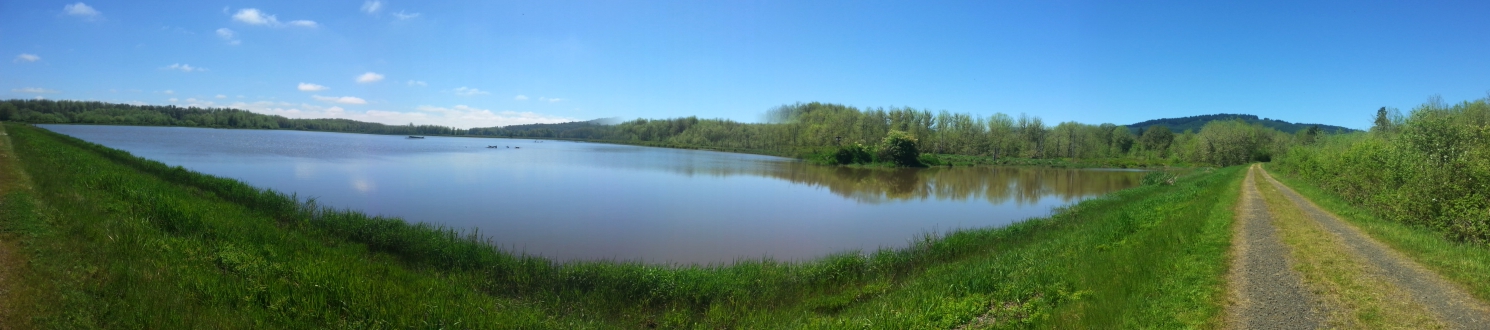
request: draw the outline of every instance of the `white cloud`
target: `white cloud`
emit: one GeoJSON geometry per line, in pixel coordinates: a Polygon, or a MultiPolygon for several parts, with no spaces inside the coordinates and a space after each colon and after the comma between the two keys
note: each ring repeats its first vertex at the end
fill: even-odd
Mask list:
{"type": "Polygon", "coordinates": [[[384,75],[379,74],[372,72],[368,72],[361,75],[356,78],[356,82],[361,83],[370,83],[380,81],[384,79],[384,75]]]}
{"type": "Polygon", "coordinates": [[[420,106],[412,111],[393,111],[381,110],[353,111],[334,106],[322,106],[310,104],[294,104],[260,101],[251,103],[238,102],[226,105],[227,107],[241,109],[263,114],[278,115],[290,118],[339,118],[396,125],[404,125],[409,123],[438,125],[462,128],[504,126],[521,124],[570,122],[576,119],[545,115],[531,112],[497,111],[475,108],[463,105],[451,107],[420,106]]]}
{"type": "Polygon", "coordinates": [[[174,102],[178,102],[178,99],[176,98],[169,98],[168,101],[174,103],[174,102]]]}
{"type": "Polygon", "coordinates": [[[553,103],[564,101],[564,99],[560,98],[550,98],[540,97],[539,100],[548,102],[553,103]]]}
{"type": "Polygon", "coordinates": [[[427,83],[423,81],[411,80],[409,80],[405,83],[409,86],[427,86],[427,83]]]}
{"type": "Polygon", "coordinates": [[[214,97],[218,99],[223,99],[227,98],[227,96],[223,94],[219,94],[214,97]]]}
{"type": "Polygon", "coordinates": [[[13,62],[34,62],[40,60],[39,56],[32,54],[23,53],[16,56],[13,62]]]}
{"type": "Polygon", "coordinates": [[[60,93],[60,91],[42,88],[32,87],[24,87],[26,88],[13,89],[10,91],[17,93],[34,93],[38,94],[47,93],[60,93]]]}
{"type": "Polygon", "coordinates": [[[337,97],[329,97],[325,96],[313,95],[312,97],[317,100],[325,102],[329,102],[345,104],[354,104],[359,105],[368,103],[363,99],[349,96],[337,97]]]}
{"type": "Polygon", "coordinates": [[[525,101],[529,99],[527,96],[523,95],[516,95],[514,98],[514,100],[521,101],[525,101]]]}
{"type": "MultiPolygon", "coordinates": [[[[461,105],[448,108],[424,105],[416,108],[419,112],[414,114],[428,113],[424,122],[432,124],[462,128],[504,126],[522,124],[545,123],[558,123],[576,121],[572,119],[529,112],[501,111],[494,111],[461,105]]],[[[418,120],[408,120],[419,124],[418,120]]],[[[405,116],[413,116],[405,112],[405,116]]]]}
{"type": "Polygon", "coordinates": [[[174,91],[169,89],[164,91],[161,93],[168,94],[174,94],[174,91]]]}
{"type": "Polygon", "coordinates": [[[81,2],[73,4],[65,5],[64,12],[69,15],[84,17],[90,20],[98,18],[101,14],[100,12],[89,6],[81,2]]]}
{"type": "Polygon", "coordinates": [[[237,45],[241,44],[241,41],[235,38],[236,35],[234,31],[226,28],[221,28],[216,30],[216,34],[222,39],[228,42],[229,45],[237,45]]]}
{"type": "Polygon", "coordinates": [[[489,92],[478,90],[480,89],[465,87],[465,86],[454,89],[453,91],[456,95],[467,96],[480,95],[484,95],[489,94],[489,92]]]}
{"type": "Polygon", "coordinates": [[[231,17],[235,20],[252,25],[269,25],[271,26],[279,24],[274,15],[266,15],[257,9],[251,8],[241,9],[231,17]]]}
{"type": "Polygon", "coordinates": [[[296,20],[285,23],[280,23],[275,15],[268,14],[254,8],[245,8],[240,10],[231,17],[237,21],[252,25],[261,25],[274,27],[278,27],[287,25],[305,27],[316,27],[317,25],[314,21],[304,20],[296,20]]]}
{"type": "Polygon", "coordinates": [[[196,72],[207,71],[207,69],[199,67],[193,67],[189,65],[177,63],[161,68],[167,70],[176,70],[184,72],[196,72]]]}
{"type": "Polygon", "coordinates": [[[296,88],[300,91],[306,91],[308,92],[321,91],[329,89],[328,87],[316,84],[301,82],[296,88]]]}
{"type": "Polygon", "coordinates": [[[395,18],[401,20],[405,20],[415,18],[420,16],[420,13],[405,13],[404,11],[400,11],[393,14],[395,18]]]}
{"type": "Polygon", "coordinates": [[[366,1],[361,8],[362,11],[369,14],[374,14],[382,8],[382,2],[377,0],[373,0],[371,1],[366,1]]]}

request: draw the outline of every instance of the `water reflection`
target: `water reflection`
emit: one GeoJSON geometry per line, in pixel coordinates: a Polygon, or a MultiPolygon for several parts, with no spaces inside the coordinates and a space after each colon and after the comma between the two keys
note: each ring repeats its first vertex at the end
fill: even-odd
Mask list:
{"type": "Polygon", "coordinates": [[[1137,172],[1124,171],[1013,167],[966,167],[915,169],[854,168],[815,166],[802,163],[793,163],[785,166],[755,167],[750,171],[740,171],[736,168],[712,168],[717,175],[753,175],[780,179],[799,184],[826,188],[832,193],[861,203],[876,204],[899,201],[935,199],[942,200],[984,200],[992,204],[1015,203],[1019,205],[1032,205],[1043,198],[1055,197],[1067,202],[1136,186],[1141,178],[1137,172]]]}
{"type": "MultiPolygon", "coordinates": [[[[953,201],[982,200],[995,204],[1033,205],[1047,198],[1056,198],[1068,203],[1139,185],[1145,172],[1141,170],[1113,169],[1077,169],[1025,167],[866,168],[818,166],[799,161],[772,158],[760,160],[758,156],[706,151],[685,151],[694,153],[715,154],[722,157],[692,157],[645,163],[621,162],[606,162],[604,166],[649,170],[662,170],[686,176],[752,176],[778,179],[801,185],[825,188],[833,194],[861,203],[874,204],[932,199],[953,201]]],[[[583,150],[599,153],[637,153],[650,149],[622,145],[588,144],[583,150]]]]}
{"type": "Polygon", "coordinates": [[[919,234],[962,228],[995,227],[1049,214],[1053,208],[1139,184],[1142,172],[1028,168],[869,169],[813,166],[795,160],[755,155],[574,142],[438,137],[411,141],[400,136],[284,131],[226,130],[188,128],[44,125],[50,129],[169,164],[316,199],[325,205],[464,229],[478,229],[503,247],[560,260],[612,259],[688,263],[728,262],[740,258],[809,259],[836,252],[903,246],[919,234]],[[522,149],[487,149],[491,144],[518,146],[522,149]]]}

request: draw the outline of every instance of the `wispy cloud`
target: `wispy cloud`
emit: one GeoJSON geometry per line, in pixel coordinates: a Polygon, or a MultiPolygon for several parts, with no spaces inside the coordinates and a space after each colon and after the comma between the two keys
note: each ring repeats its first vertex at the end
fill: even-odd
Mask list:
{"type": "Polygon", "coordinates": [[[235,32],[227,28],[220,28],[216,30],[216,34],[222,39],[226,41],[230,45],[238,45],[242,42],[234,37],[236,36],[235,32]]]}
{"type": "Polygon", "coordinates": [[[252,25],[276,25],[279,23],[274,15],[270,15],[264,14],[257,9],[251,8],[240,9],[240,10],[232,16],[234,20],[252,25]]]}
{"type": "Polygon", "coordinates": [[[366,1],[361,8],[362,11],[368,14],[374,14],[379,11],[382,7],[382,1],[373,0],[371,1],[366,1]]]}
{"type": "Polygon", "coordinates": [[[514,100],[521,101],[525,101],[529,99],[527,96],[523,95],[516,95],[514,98],[514,100]]]}
{"type": "Polygon", "coordinates": [[[95,20],[101,18],[102,14],[95,9],[81,2],[73,4],[65,5],[63,10],[68,15],[82,17],[88,20],[95,20]]]}
{"type": "Polygon", "coordinates": [[[227,96],[223,94],[219,94],[214,97],[218,99],[223,99],[227,98],[227,96]]]}
{"type": "Polygon", "coordinates": [[[275,15],[265,13],[255,8],[245,8],[240,10],[232,16],[233,20],[252,25],[259,25],[275,27],[285,26],[314,27],[318,27],[316,22],[308,20],[296,20],[285,23],[278,21],[275,15]]]}
{"type": "Polygon", "coordinates": [[[540,97],[539,100],[548,102],[553,103],[564,101],[566,99],[558,98],[550,98],[540,97]]]}
{"type": "Polygon", "coordinates": [[[368,72],[358,76],[355,80],[359,83],[371,83],[380,81],[384,79],[384,75],[372,72],[368,72]]]}
{"type": "Polygon", "coordinates": [[[406,13],[402,10],[398,12],[393,14],[394,17],[400,20],[406,20],[419,17],[422,14],[418,13],[406,13]]]}
{"type": "Polygon", "coordinates": [[[329,89],[328,87],[321,85],[310,83],[306,83],[302,82],[298,84],[297,89],[300,91],[312,92],[317,91],[321,91],[329,89]]]}
{"type": "Polygon", "coordinates": [[[480,89],[465,87],[465,86],[454,89],[453,92],[457,95],[465,96],[484,95],[489,94],[489,92],[478,90],[480,89]]]}
{"type": "Polygon", "coordinates": [[[167,90],[162,91],[163,94],[168,94],[168,95],[176,93],[172,90],[169,89],[167,90]]]}
{"type": "Polygon", "coordinates": [[[497,111],[461,105],[450,107],[441,107],[424,105],[408,111],[398,111],[378,110],[358,111],[348,110],[335,105],[327,106],[311,104],[293,104],[282,102],[260,101],[251,103],[237,102],[225,105],[226,107],[246,110],[258,113],[283,116],[289,118],[339,118],[396,125],[403,125],[408,123],[437,125],[462,128],[505,126],[522,124],[571,122],[575,119],[529,112],[497,111]]]}
{"type": "Polygon", "coordinates": [[[312,95],[313,98],[320,101],[344,104],[351,104],[358,105],[365,104],[368,102],[365,100],[360,98],[349,96],[335,97],[331,97],[316,95],[312,95]]]}
{"type": "MultiPolygon", "coordinates": [[[[495,111],[462,105],[447,108],[425,105],[416,108],[420,113],[409,114],[405,113],[404,116],[410,116],[428,114],[424,116],[418,116],[433,124],[462,128],[504,126],[521,124],[570,122],[576,120],[568,118],[540,114],[532,112],[495,111]]],[[[416,120],[409,120],[415,122],[420,122],[416,120]]]]}
{"type": "Polygon", "coordinates": [[[17,93],[26,93],[41,94],[56,93],[60,93],[60,91],[49,89],[33,87],[24,87],[26,88],[13,89],[10,91],[17,93]]]}
{"type": "Polygon", "coordinates": [[[196,72],[207,71],[207,69],[199,67],[195,67],[185,64],[176,63],[168,66],[162,67],[162,69],[169,70],[173,70],[185,72],[189,73],[192,72],[196,72]]]}
{"type": "Polygon", "coordinates": [[[39,56],[32,54],[24,53],[17,55],[13,62],[34,62],[40,60],[39,56]]]}
{"type": "Polygon", "coordinates": [[[419,86],[423,87],[428,85],[427,83],[423,81],[413,80],[409,80],[405,83],[409,86],[419,86]]]}

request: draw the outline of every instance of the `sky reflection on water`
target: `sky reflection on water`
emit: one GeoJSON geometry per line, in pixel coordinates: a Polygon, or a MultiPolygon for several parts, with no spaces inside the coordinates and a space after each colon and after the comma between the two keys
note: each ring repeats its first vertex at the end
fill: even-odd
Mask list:
{"type": "Polygon", "coordinates": [[[1142,172],[1027,168],[860,169],[809,165],[792,159],[755,155],[559,141],[432,137],[417,140],[396,136],[310,132],[157,127],[40,125],[45,128],[169,164],[316,199],[325,205],[467,229],[477,229],[508,249],[564,260],[589,259],[645,260],[649,262],[718,263],[743,258],[808,259],[836,252],[904,246],[918,234],[962,228],[996,226],[1048,214],[1052,208],[1139,184],[1142,172]]]}

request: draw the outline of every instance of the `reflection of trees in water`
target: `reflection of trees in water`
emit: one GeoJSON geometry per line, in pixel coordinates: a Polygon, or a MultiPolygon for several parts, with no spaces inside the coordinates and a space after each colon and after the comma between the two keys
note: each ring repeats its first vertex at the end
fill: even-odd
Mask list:
{"type": "Polygon", "coordinates": [[[1136,186],[1140,183],[1143,172],[1016,167],[965,167],[918,169],[876,169],[819,166],[799,163],[762,162],[721,166],[679,166],[673,170],[685,174],[740,175],[752,175],[782,179],[795,183],[826,188],[835,194],[861,202],[874,204],[895,201],[935,198],[939,200],[967,200],[977,198],[996,204],[1012,201],[1020,205],[1031,205],[1044,196],[1056,196],[1067,202],[1086,197],[1095,196],[1136,186]]]}

